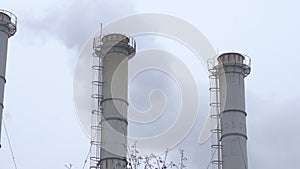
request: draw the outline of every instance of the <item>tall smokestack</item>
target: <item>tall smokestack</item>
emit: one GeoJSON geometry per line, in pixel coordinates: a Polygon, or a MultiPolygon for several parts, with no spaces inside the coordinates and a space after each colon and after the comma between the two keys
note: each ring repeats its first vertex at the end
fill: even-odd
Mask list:
{"type": "Polygon", "coordinates": [[[16,31],[16,29],[17,19],[15,15],[5,10],[0,10],[0,149],[1,147],[1,136],[2,120],[3,112],[4,104],[3,106],[4,94],[4,89],[6,81],[5,77],[6,67],[7,54],[8,38],[14,35],[16,31]]]}
{"type": "Polygon", "coordinates": [[[246,59],[250,59],[243,55],[238,53],[224,53],[219,56],[217,60],[218,60],[217,71],[219,77],[220,97],[221,109],[220,113],[221,129],[222,159],[222,169],[248,169],[247,154],[247,141],[246,122],[246,118],[247,114],[245,111],[245,94],[244,79],[250,72],[250,64],[246,63],[246,59]]]}
{"type": "Polygon", "coordinates": [[[127,129],[128,123],[127,119],[128,99],[128,60],[134,56],[136,51],[135,41],[133,39],[121,34],[110,34],[100,38],[101,40],[95,48],[96,41],[94,41],[94,49],[97,56],[101,58],[102,70],[102,94],[100,104],[102,112],[102,117],[100,122],[101,126],[101,141],[100,160],[98,164],[101,169],[125,169],[127,165],[127,129]]]}

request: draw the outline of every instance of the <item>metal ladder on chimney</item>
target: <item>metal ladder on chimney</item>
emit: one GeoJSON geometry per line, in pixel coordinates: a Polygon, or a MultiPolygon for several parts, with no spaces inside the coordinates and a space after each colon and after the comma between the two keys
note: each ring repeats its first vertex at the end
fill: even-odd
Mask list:
{"type": "Polygon", "coordinates": [[[220,102],[220,94],[219,81],[219,77],[217,73],[217,69],[215,65],[215,59],[210,59],[212,60],[208,60],[208,66],[210,85],[210,89],[209,87],[210,95],[210,108],[211,128],[211,144],[212,154],[211,163],[212,169],[222,169],[222,150],[221,137],[221,133],[220,112],[221,103],[220,102]]]}
{"type": "Polygon", "coordinates": [[[93,63],[92,67],[93,71],[92,90],[92,94],[91,96],[93,100],[94,109],[91,112],[91,136],[90,141],[91,139],[90,146],[90,169],[100,169],[100,162],[101,140],[101,127],[102,113],[103,109],[101,105],[101,102],[103,98],[102,91],[103,82],[102,79],[102,73],[103,69],[102,62],[102,58],[100,54],[101,53],[96,51],[100,50],[101,44],[101,37],[94,39],[94,43],[93,46],[95,51],[93,54],[93,63]]]}

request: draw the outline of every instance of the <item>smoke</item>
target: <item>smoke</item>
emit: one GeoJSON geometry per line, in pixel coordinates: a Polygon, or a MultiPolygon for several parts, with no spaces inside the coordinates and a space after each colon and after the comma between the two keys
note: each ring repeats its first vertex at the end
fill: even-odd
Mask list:
{"type": "Polygon", "coordinates": [[[62,3],[67,7],[61,8],[55,6],[51,8],[47,8],[48,11],[43,15],[38,17],[27,14],[24,20],[25,27],[29,29],[34,32],[45,32],[53,36],[62,41],[64,45],[69,48],[76,49],[80,49],[84,44],[91,36],[95,32],[100,29],[100,25],[101,23],[105,24],[112,21],[116,19],[130,14],[135,13],[135,8],[134,3],[130,0],[112,0],[108,1],[100,0],[87,0],[83,1],[79,0],[75,0],[70,3],[62,3]]]}

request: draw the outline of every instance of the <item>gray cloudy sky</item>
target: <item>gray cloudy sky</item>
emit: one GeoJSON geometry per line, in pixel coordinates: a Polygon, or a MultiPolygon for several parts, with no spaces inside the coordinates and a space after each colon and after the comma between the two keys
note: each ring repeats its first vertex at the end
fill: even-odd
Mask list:
{"type": "MultiPolygon", "coordinates": [[[[85,41],[99,28],[101,20],[104,24],[127,15],[150,12],[168,14],[185,20],[198,28],[218,51],[241,51],[252,57],[252,73],[246,79],[248,142],[248,148],[249,168],[261,169],[270,168],[274,169],[295,168],[300,158],[300,138],[298,130],[300,126],[300,107],[297,101],[300,99],[299,76],[299,70],[297,66],[300,62],[298,51],[300,40],[299,2],[295,0],[280,1],[240,0],[213,1],[191,0],[186,1],[168,0],[163,1],[113,0],[108,1],[98,0],[55,0],[33,1],[8,0],[1,2],[1,8],[14,12],[18,17],[18,32],[9,41],[4,118],[8,129],[19,169],[29,169],[40,168],[45,169],[64,168],[64,164],[72,163],[75,169],[81,168],[89,147],[89,141],[78,122],[73,103],[73,75],[79,52],[85,41]]],[[[208,109],[207,100],[208,79],[202,79],[206,74],[200,62],[195,62],[195,56],[188,56],[185,61],[195,76],[200,97],[200,106],[198,119],[187,138],[175,148],[184,148],[189,161],[185,164],[192,169],[207,167],[210,156],[209,142],[202,144],[198,144],[199,133],[208,109]]],[[[2,136],[3,149],[0,150],[0,169],[9,169],[13,167],[6,136],[3,131],[2,136]]],[[[147,109],[148,103],[143,101],[138,105],[142,109],[147,109]]],[[[148,94],[142,92],[140,97],[148,94]]],[[[150,73],[149,78],[156,75],[150,73]]],[[[164,83],[172,83],[167,79],[164,83]]],[[[169,49],[164,43],[164,48],[169,49]]]]}

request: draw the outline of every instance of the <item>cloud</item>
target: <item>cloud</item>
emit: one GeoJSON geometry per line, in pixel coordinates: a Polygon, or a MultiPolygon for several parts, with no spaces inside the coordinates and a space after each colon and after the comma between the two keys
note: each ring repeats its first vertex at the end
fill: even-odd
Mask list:
{"type": "Polygon", "coordinates": [[[249,168],[263,169],[264,168],[295,168],[296,162],[300,160],[300,149],[298,145],[300,141],[300,137],[297,136],[299,127],[300,113],[300,107],[297,103],[298,97],[294,97],[287,100],[282,100],[279,98],[275,100],[268,98],[263,98],[260,96],[249,92],[248,113],[247,121],[248,119],[248,150],[249,168]],[[281,160],[274,160],[279,159],[281,160]]]}

